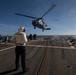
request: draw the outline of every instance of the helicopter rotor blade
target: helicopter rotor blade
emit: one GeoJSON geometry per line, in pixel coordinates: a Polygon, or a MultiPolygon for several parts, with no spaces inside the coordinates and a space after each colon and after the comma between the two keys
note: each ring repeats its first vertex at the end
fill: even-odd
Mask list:
{"type": "Polygon", "coordinates": [[[35,19],[37,19],[39,18],[30,16],[17,13],[14,13],[17,15],[27,17],[35,19]]]}
{"type": "Polygon", "coordinates": [[[47,11],[43,14],[41,18],[43,17],[49,12],[56,6],[56,4],[52,4],[51,8],[49,9],[47,10],[49,11],[47,11]]]}

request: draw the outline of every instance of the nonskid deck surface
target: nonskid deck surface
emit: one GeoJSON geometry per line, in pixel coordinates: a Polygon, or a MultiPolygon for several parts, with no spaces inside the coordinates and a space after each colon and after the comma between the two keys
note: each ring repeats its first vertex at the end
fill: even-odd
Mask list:
{"type": "MultiPolygon", "coordinates": [[[[55,38],[51,37],[53,38],[43,38],[35,40],[32,40],[27,43],[26,48],[26,64],[29,68],[29,71],[24,74],[21,75],[76,75],[76,50],[74,46],[70,46],[66,39],[63,37],[55,38]]],[[[15,51],[14,49],[15,47],[12,43],[11,47],[8,46],[9,49],[3,50],[5,51],[0,51],[0,75],[2,74],[5,75],[3,74],[8,75],[15,75],[19,74],[22,70],[21,65],[20,68],[18,71],[10,71],[15,68],[15,51]]]]}

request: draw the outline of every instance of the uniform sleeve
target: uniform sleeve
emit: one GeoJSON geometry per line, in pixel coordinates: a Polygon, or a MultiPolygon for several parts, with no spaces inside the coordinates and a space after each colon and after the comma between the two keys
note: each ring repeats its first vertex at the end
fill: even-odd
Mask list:
{"type": "Polygon", "coordinates": [[[24,42],[27,42],[28,41],[25,33],[24,34],[24,42]]]}
{"type": "Polygon", "coordinates": [[[10,41],[15,43],[15,35],[13,35],[10,40],[10,41]]]}

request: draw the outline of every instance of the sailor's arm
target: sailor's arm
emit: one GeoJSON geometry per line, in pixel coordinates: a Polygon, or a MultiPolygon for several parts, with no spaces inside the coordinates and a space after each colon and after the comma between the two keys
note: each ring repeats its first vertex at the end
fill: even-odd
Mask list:
{"type": "Polygon", "coordinates": [[[24,42],[26,43],[28,41],[25,33],[24,34],[24,42]]]}
{"type": "Polygon", "coordinates": [[[13,35],[10,40],[12,43],[15,43],[15,35],[13,35]]]}

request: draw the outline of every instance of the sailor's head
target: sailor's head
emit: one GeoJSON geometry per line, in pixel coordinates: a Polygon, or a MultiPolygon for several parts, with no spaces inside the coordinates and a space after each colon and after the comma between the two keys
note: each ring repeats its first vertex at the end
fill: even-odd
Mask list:
{"type": "Polygon", "coordinates": [[[25,32],[25,27],[21,26],[18,30],[21,32],[25,32]]]}

